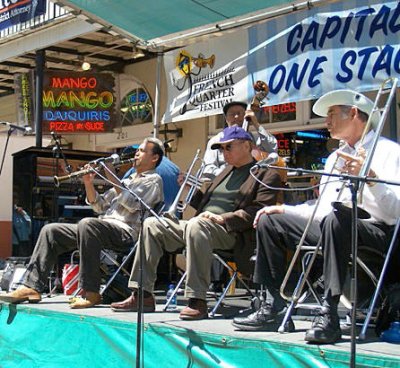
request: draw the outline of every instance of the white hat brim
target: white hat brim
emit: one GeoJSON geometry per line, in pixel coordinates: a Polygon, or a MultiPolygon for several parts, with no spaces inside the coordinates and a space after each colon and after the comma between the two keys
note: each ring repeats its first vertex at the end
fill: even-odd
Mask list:
{"type": "MultiPolygon", "coordinates": [[[[336,90],[327,93],[320,97],[314,105],[313,108],[314,113],[320,116],[326,117],[328,113],[330,107],[340,105],[357,107],[361,111],[362,111],[370,116],[373,109],[374,104],[371,100],[362,94],[352,90],[336,90]]],[[[375,129],[379,122],[380,118],[380,113],[377,111],[375,111],[372,117],[371,122],[374,129],[375,129]]]]}

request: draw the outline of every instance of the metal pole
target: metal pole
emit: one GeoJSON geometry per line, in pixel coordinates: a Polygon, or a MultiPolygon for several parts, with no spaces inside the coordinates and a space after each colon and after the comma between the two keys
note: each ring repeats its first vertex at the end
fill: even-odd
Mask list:
{"type": "Polygon", "coordinates": [[[36,147],[42,148],[42,128],[43,102],[42,98],[43,90],[43,81],[45,62],[45,50],[37,50],[36,53],[36,67],[35,90],[35,121],[36,143],[36,147]]]}
{"type": "Polygon", "coordinates": [[[397,119],[396,117],[397,101],[396,95],[397,89],[394,93],[394,97],[392,100],[390,107],[389,114],[390,138],[396,142],[397,142],[398,137],[397,130],[397,119]]]}
{"type": "Polygon", "coordinates": [[[155,95],[154,110],[153,127],[154,127],[153,131],[153,135],[154,137],[158,137],[159,131],[160,101],[160,95],[161,73],[161,69],[163,58],[163,53],[159,52],[158,54],[157,52],[157,63],[156,78],[155,95]]]}

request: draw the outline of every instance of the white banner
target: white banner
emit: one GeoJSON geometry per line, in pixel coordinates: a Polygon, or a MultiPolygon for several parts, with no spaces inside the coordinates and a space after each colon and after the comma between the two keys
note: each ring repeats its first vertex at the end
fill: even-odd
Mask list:
{"type": "Polygon", "coordinates": [[[396,1],[367,0],[348,0],[310,9],[276,18],[259,25],[217,38],[166,53],[164,61],[168,86],[168,105],[162,122],[178,121],[219,114],[226,103],[237,100],[249,103],[254,95],[253,85],[258,80],[266,82],[269,88],[268,96],[263,102],[265,106],[314,99],[331,90],[348,88],[363,91],[378,89],[382,82],[390,76],[400,77],[400,3],[396,1]]]}

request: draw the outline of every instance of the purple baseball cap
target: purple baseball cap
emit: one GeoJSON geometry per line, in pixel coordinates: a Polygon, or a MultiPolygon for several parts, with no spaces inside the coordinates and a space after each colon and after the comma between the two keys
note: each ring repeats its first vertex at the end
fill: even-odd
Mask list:
{"type": "Polygon", "coordinates": [[[235,140],[244,140],[253,141],[251,134],[246,131],[242,128],[238,126],[234,126],[228,127],[223,130],[223,134],[218,143],[216,143],[212,144],[211,149],[215,150],[216,149],[217,149],[223,144],[229,143],[234,141],[235,140]]]}

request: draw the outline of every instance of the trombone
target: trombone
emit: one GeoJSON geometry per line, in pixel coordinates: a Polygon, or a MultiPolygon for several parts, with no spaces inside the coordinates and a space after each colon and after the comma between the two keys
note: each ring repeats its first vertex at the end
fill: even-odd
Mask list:
{"type": "MultiPolygon", "coordinates": [[[[280,332],[283,332],[285,323],[286,323],[293,309],[303,295],[303,290],[306,283],[311,286],[308,277],[312,267],[320,249],[319,245],[315,247],[305,246],[304,243],[305,239],[311,225],[314,220],[320,201],[327,186],[327,182],[321,192],[314,207],[313,211],[307,223],[303,234],[297,246],[281,286],[280,291],[281,297],[290,302],[286,315],[279,329],[280,332]],[[301,251],[311,251],[309,257],[303,269],[295,289],[291,295],[286,293],[287,285],[301,251]]],[[[370,150],[367,154],[363,164],[359,173],[359,177],[367,177],[375,150],[388,114],[389,109],[397,87],[398,78],[387,78],[381,85],[378,92],[371,112],[360,140],[362,147],[366,135],[372,126],[375,132],[370,150]],[[386,102],[383,108],[379,108],[380,100],[382,96],[388,94],[386,102]],[[373,127],[373,115],[378,112],[381,113],[378,121],[373,127]]],[[[345,183],[343,183],[338,195],[337,201],[331,204],[337,209],[342,210],[348,208],[347,202],[339,202],[345,183]]],[[[365,182],[361,182],[359,189],[359,200],[362,196],[362,192],[365,182]]],[[[336,167],[339,157],[338,157],[332,169],[333,171],[336,167]]]]}
{"type": "MultiPolygon", "coordinates": [[[[92,172],[96,172],[100,170],[101,166],[94,166],[96,167],[91,167],[79,170],[67,175],[63,176],[55,176],[53,177],[55,186],[58,187],[60,186],[62,182],[72,179],[77,179],[92,172]]],[[[130,158],[128,159],[122,160],[114,166],[119,167],[129,163],[133,163],[135,160],[134,158],[130,158]]]]}

